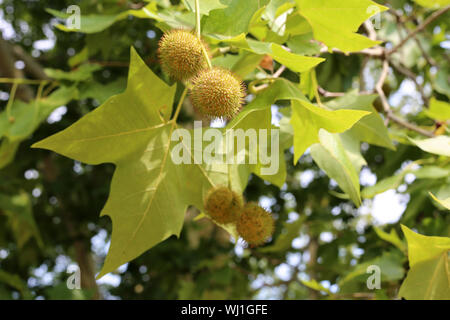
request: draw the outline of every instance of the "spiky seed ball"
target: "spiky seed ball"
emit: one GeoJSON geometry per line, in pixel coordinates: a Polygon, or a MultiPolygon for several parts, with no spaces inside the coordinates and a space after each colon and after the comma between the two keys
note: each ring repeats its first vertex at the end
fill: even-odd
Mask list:
{"type": "Polygon", "coordinates": [[[243,205],[243,201],[241,196],[227,187],[223,187],[221,186],[210,190],[207,195],[204,207],[207,214],[217,222],[223,224],[233,223],[236,222],[242,209],[243,205]]]}
{"type": "Polygon", "coordinates": [[[191,90],[191,100],[194,107],[199,113],[209,118],[225,118],[230,119],[237,115],[242,107],[243,102],[245,95],[245,88],[243,84],[231,71],[217,67],[213,67],[215,68],[202,70],[193,80],[193,86],[191,90]]]}
{"type": "Polygon", "coordinates": [[[159,42],[159,47],[158,51],[159,57],[163,69],[173,80],[182,81],[188,80],[196,75],[208,65],[202,51],[202,43],[191,31],[177,29],[165,33],[159,42]]]}
{"type": "Polygon", "coordinates": [[[274,228],[274,220],[271,214],[263,208],[255,203],[247,203],[243,209],[236,225],[237,231],[240,236],[249,244],[253,246],[257,246],[262,244],[273,234],[274,228]]]}

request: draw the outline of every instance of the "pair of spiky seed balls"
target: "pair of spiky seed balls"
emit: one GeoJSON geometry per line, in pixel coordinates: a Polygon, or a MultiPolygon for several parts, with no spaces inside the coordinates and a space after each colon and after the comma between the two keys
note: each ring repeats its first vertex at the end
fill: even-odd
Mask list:
{"type": "Polygon", "coordinates": [[[242,82],[230,71],[226,69],[217,67],[208,68],[206,59],[203,52],[208,50],[206,45],[190,31],[177,29],[168,32],[164,34],[159,43],[159,48],[158,52],[163,70],[174,80],[179,81],[190,81],[192,85],[190,97],[194,107],[199,113],[208,118],[223,118],[230,119],[237,115],[242,107],[245,94],[245,88],[242,82]]]}
{"type": "Polygon", "coordinates": [[[251,202],[244,205],[242,197],[238,194],[229,188],[221,186],[210,190],[206,197],[204,208],[206,212],[212,219],[221,224],[228,224],[232,223],[236,225],[236,229],[241,238],[252,246],[257,246],[262,244],[273,234],[274,228],[274,220],[270,213],[255,203],[251,202]]]}

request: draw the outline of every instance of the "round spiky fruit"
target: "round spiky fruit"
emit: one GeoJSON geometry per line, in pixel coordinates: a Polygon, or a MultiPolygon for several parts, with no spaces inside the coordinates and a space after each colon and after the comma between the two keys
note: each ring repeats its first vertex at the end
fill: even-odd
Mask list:
{"type": "Polygon", "coordinates": [[[241,196],[227,187],[218,187],[210,190],[207,195],[204,207],[207,214],[213,219],[217,222],[221,224],[227,224],[236,222],[242,209],[243,205],[243,201],[241,196]]]}
{"type": "Polygon", "coordinates": [[[191,31],[177,29],[165,33],[159,42],[159,48],[158,52],[160,61],[163,69],[172,79],[179,81],[185,81],[197,75],[202,69],[206,68],[207,63],[202,50],[202,43],[191,31]]]}
{"type": "Polygon", "coordinates": [[[247,203],[241,213],[236,226],[238,234],[249,244],[252,246],[257,246],[262,244],[273,234],[274,228],[274,220],[270,213],[255,203],[247,203]]]}
{"type": "Polygon", "coordinates": [[[209,118],[225,118],[230,119],[237,115],[241,109],[245,95],[245,88],[242,82],[230,71],[219,67],[213,67],[215,68],[202,70],[193,80],[193,86],[191,90],[191,100],[194,107],[199,113],[209,118]]]}

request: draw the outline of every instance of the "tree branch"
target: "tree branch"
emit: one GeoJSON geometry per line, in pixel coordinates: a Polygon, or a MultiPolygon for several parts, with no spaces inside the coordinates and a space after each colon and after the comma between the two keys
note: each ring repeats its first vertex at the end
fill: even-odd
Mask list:
{"type": "Polygon", "coordinates": [[[38,79],[46,80],[50,80],[51,79],[47,76],[42,67],[39,63],[19,46],[17,45],[16,45],[12,47],[13,54],[19,59],[25,62],[25,71],[27,72],[35,78],[38,79]]]}
{"type": "MultiPolygon", "coordinates": [[[[3,76],[10,78],[24,78],[24,73],[20,70],[15,68],[15,60],[10,46],[4,39],[0,37],[0,70],[3,76]]],[[[34,96],[33,90],[29,86],[25,85],[20,85],[17,91],[17,97],[22,100],[28,102],[32,100],[34,96]]]]}
{"type": "Polygon", "coordinates": [[[420,25],[413,31],[406,36],[403,40],[392,49],[386,52],[386,55],[390,55],[394,53],[400,49],[406,42],[412,38],[418,33],[422,31],[430,24],[439,17],[444,14],[448,11],[450,10],[450,6],[441,9],[437,11],[436,11],[432,14],[420,25]]]}

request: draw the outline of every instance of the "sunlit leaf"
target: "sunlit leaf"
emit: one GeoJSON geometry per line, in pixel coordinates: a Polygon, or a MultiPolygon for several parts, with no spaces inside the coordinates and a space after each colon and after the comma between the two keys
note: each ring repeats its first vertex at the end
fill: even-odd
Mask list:
{"type": "Polygon", "coordinates": [[[357,51],[374,46],[380,43],[379,41],[374,41],[361,35],[356,33],[360,25],[370,17],[389,9],[372,1],[366,0],[297,0],[299,13],[306,18],[312,27],[315,39],[325,43],[330,49],[337,48],[343,51],[348,52],[357,51]]]}
{"type": "Polygon", "coordinates": [[[426,139],[421,140],[409,138],[409,140],[415,144],[421,149],[424,151],[435,154],[450,157],[450,137],[446,136],[437,136],[437,137],[426,139]]]}
{"type": "Polygon", "coordinates": [[[411,300],[422,300],[441,299],[446,300],[450,299],[450,271],[449,264],[450,238],[442,237],[430,237],[421,235],[414,232],[402,225],[402,229],[408,242],[408,253],[410,270],[399,291],[399,296],[411,300]]]}
{"type": "Polygon", "coordinates": [[[320,144],[316,144],[311,147],[311,155],[319,167],[326,172],[329,177],[337,181],[342,190],[350,196],[350,199],[355,203],[356,207],[361,205],[359,178],[358,173],[353,165],[344,148],[343,144],[338,135],[334,135],[324,130],[319,130],[319,136],[320,144]]]}

